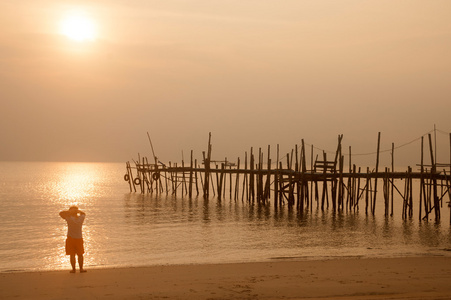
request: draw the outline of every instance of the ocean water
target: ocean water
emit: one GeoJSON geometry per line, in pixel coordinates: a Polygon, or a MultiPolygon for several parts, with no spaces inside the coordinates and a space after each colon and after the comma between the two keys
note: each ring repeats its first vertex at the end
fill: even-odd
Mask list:
{"type": "Polygon", "coordinates": [[[398,257],[428,255],[451,256],[451,227],[449,223],[449,210],[443,207],[441,222],[418,222],[418,208],[414,207],[414,218],[403,221],[399,201],[395,206],[395,216],[386,218],[383,213],[382,200],[378,200],[378,211],[375,216],[365,214],[363,206],[358,212],[334,212],[330,210],[322,211],[314,206],[313,211],[300,212],[283,207],[275,211],[272,205],[262,206],[226,199],[219,201],[215,198],[204,200],[202,196],[191,198],[180,196],[130,193],[128,183],[124,181],[125,163],[63,163],[41,162],[0,162],[0,272],[57,270],[69,268],[69,260],[64,251],[66,224],[57,213],[75,204],[87,214],[84,226],[85,254],[85,268],[98,268],[176,264],[192,264],[246,262],[300,259],[330,259],[350,257],[398,257]]]}

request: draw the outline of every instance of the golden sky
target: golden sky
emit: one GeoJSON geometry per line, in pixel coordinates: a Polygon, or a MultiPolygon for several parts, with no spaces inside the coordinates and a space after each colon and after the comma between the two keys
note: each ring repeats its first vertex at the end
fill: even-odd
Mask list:
{"type": "MultiPolygon", "coordinates": [[[[345,149],[352,145],[352,153],[375,152],[378,132],[382,134],[382,150],[411,141],[436,127],[445,132],[451,132],[451,1],[376,1],[266,0],[262,1],[208,0],[186,1],[116,0],[102,1],[2,0],[0,4],[0,142],[0,160],[89,161],[126,161],[140,154],[151,155],[146,133],[150,132],[157,156],[163,161],[180,161],[183,152],[186,160],[191,149],[199,160],[208,142],[208,133],[213,132],[213,158],[234,160],[252,148],[281,145],[281,152],[288,152],[303,139],[318,148],[334,151],[338,134],[342,134],[345,149]],[[87,40],[74,40],[62,33],[62,25],[72,14],[90,20],[96,35],[87,40]]],[[[415,164],[419,159],[419,143],[402,153],[398,161],[408,158],[415,164]]],[[[449,137],[442,133],[441,160],[449,161],[449,137]]]]}

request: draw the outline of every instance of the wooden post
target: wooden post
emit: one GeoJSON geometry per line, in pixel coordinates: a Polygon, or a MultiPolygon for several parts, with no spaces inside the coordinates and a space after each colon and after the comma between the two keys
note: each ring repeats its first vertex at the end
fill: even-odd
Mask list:
{"type": "Polygon", "coordinates": [[[253,149],[251,146],[250,155],[250,181],[249,183],[250,195],[249,197],[252,201],[253,204],[255,200],[255,181],[254,164],[254,160],[253,149]]]}
{"type": "Polygon", "coordinates": [[[311,212],[313,209],[313,183],[314,163],[313,159],[314,153],[314,149],[312,144],[311,147],[311,169],[312,179],[310,183],[310,206],[311,212]]]}
{"type": "Polygon", "coordinates": [[[249,199],[248,194],[248,182],[247,177],[248,179],[247,168],[247,152],[245,152],[245,171],[243,181],[242,199],[243,202],[244,198],[244,194],[246,194],[247,200],[249,199]]]}
{"type": "Polygon", "coordinates": [[[192,198],[193,180],[193,150],[191,150],[190,163],[189,181],[189,198],[192,198]]]}
{"type": "Polygon", "coordinates": [[[383,188],[384,194],[383,192],[384,196],[385,212],[384,214],[386,218],[387,217],[389,213],[389,193],[390,189],[389,180],[388,174],[389,174],[388,168],[386,166],[385,170],[383,182],[384,184],[383,188]]]}
{"type": "MultiPolygon", "coordinates": [[[[182,179],[181,183],[182,189],[182,198],[187,192],[185,188],[186,187],[185,182],[185,175],[184,168],[185,170],[184,161],[182,158],[182,175],[181,179],[182,179]]],[[[182,156],[183,158],[183,153],[182,156]]],[[[178,178],[178,173],[177,176],[178,178]]]]}
{"type": "Polygon", "coordinates": [[[379,164],[380,143],[380,138],[381,134],[379,131],[378,136],[377,152],[376,167],[376,172],[374,190],[373,199],[373,203],[372,212],[374,216],[376,204],[377,184],[377,176],[379,164]]]}
{"type": "MultiPolygon", "coordinates": [[[[317,204],[317,208],[319,208],[319,196],[318,181],[319,177],[315,177],[314,185],[315,187],[315,200],[317,204]]],[[[318,159],[318,154],[315,159],[316,162],[318,159]]],[[[316,166],[314,168],[316,173],[316,166]]]]}
{"type": "Polygon", "coordinates": [[[432,166],[431,171],[432,183],[433,195],[434,205],[435,215],[435,219],[437,222],[440,218],[440,213],[439,202],[437,194],[437,190],[436,169],[436,163],[434,157],[433,151],[432,144],[431,134],[428,134],[430,149],[431,162],[432,166]]]}
{"type": "MultiPolygon", "coordinates": [[[[289,172],[288,177],[288,184],[287,182],[288,190],[288,203],[290,207],[292,207],[294,199],[293,190],[293,186],[292,181],[293,183],[292,176],[292,172],[289,172]]],[[[293,155],[291,155],[291,161],[288,152],[287,155],[287,169],[291,171],[292,171],[291,168],[293,155]]],[[[293,154],[293,151],[292,152],[293,154]]]]}
{"type": "Polygon", "coordinates": [[[258,169],[259,169],[259,182],[260,180],[259,187],[259,192],[260,196],[259,197],[261,202],[264,203],[264,182],[263,177],[264,179],[263,162],[263,154],[260,149],[258,169]]]}
{"type": "Polygon", "coordinates": [[[300,182],[299,173],[299,159],[298,146],[296,143],[295,148],[295,166],[294,170],[295,172],[293,183],[293,188],[297,189],[296,190],[296,206],[298,210],[300,206],[300,187],[299,180],[300,182]]]}
{"type": "Polygon", "coordinates": [[[274,177],[274,204],[275,208],[277,208],[279,204],[278,202],[279,200],[279,144],[277,144],[276,163],[276,171],[274,177]]]}
{"type": "MultiPolygon", "coordinates": [[[[202,190],[204,186],[204,181],[202,177],[202,173],[199,169],[200,186],[201,184],[202,190]]],[[[199,168],[200,170],[200,165],[198,166],[199,168]]],[[[204,171],[204,175],[205,177],[205,173],[204,171]]]]}
{"type": "Polygon", "coordinates": [[[205,152],[206,151],[202,151],[203,160],[204,166],[204,172],[203,189],[203,194],[204,198],[208,198],[207,195],[208,179],[207,162],[207,158],[205,152]]]}
{"type": "Polygon", "coordinates": [[[222,192],[224,172],[224,163],[221,163],[221,169],[219,179],[218,176],[218,165],[216,165],[216,171],[217,169],[216,176],[217,186],[218,196],[218,200],[221,200],[222,198],[222,192]]]}
{"type": "MultiPolygon", "coordinates": [[[[421,140],[421,157],[420,176],[420,186],[419,205],[419,219],[421,222],[422,218],[422,207],[424,186],[424,172],[423,153],[423,145],[424,139],[422,135],[421,140]]],[[[425,198],[424,201],[426,201],[427,200],[425,198]]],[[[426,206],[426,202],[425,203],[425,208],[426,206]]]]}
{"type": "MultiPolygon", "coordinates": [[[[359,177],[357,181],[358,182],[357,185],[357,198],[356,202],[354,206],[354,212],[356,208],[358,208],[360,196],[359,192],[360,190],[360,182],[361,178],[359,177]]],[[[358,171],[359,175],[361,171],[361,167],[359,167],[358,171]]]]}
{"type": "Polygon", "coordinates": [[[340,157],[341,159],[341,142],[343,135],[339,135],[338,138],[338,143],[336,152],[334,160],[333,174],[333,178],[331,180],[332,195],[333,209],[335,211],[337,207],[337,182],[338,184],[337,175],[337,164],[340,157]]]}
{"type": "Polygon", "coordinates": [[[391,171],[393,175],[392,174],[390,189],[391,207],[391,211],[390,216],[393,216],[394,212],[394,188],[393,186],[395,181],[394,174],[395,170],[394,157],[394,143],[392,143],[392,149],[391,156],[392,166],[391,171]]]}
{"type": "Polygon", "coordinates": [[[197,166],[197,159],[195,159],[194,162],[194,175],[195,183],[197,197],[199,195],[198,182],[197,166]]]}
{"type": "Polygon", "coordinates": [[[232,198],[232,171],[231,173],[232,166],[230,162],[229,165],[229,171],[230,169],[229,176],[229,196],[231,200],[232,198]]]}
{"type": "Polygon", "coordinates": [[[239,182],[240,166],[240,159],[238,156],[237,161],[237,170],[235,182],[235,195],[234,200],[236,201],[238,199],[239,195],[239,182]]]}
{"type": "Polygon", "coordinates": [[[370,175],[370,171],[368,166],[367,168],[366,181],[365,198],[365,213],[368,214],[369,196],[369,187],[371,180],[370,175]]]}
{"type": "MultiPolygon", "coordinates": [[[[217,172],[211,172],[210,173],[210,177],[209,179],[210,181],[213,194],[213,196],[216,196],[215,188],[213,182],[214,182],[213,173],[217,174],[217,172]]],[[[211,171],[211,169],[209,170],[211,171]]]]}
{"type": "MultiPolygon", "coordinates": [[[[351,192],[350,187],[351,189],[352,178],[350,175],[348,178],[348,186],[346,199],[347,203],[350,201],[351,192]]],[[[352,174],[352,149],[350,145],[349,148],[349,174],[352,174]]],[[[342,210],[344,206],[344,199],[342,199],[341,208],[342,210]]]]}
{"type": "Polygon", "coordinates": [[[209,196],[209,191],[210,171],[211,151],[211,131],[209,134],[209,137],[207,149],[207,155],[205,158],[205,152],[203,152],[205,169],[204,184],[204,198],[208,198],[209,196]]]}
{"type": "Polygon", "coordinates": [[[268,159],[267,176],[266,185],[264,191],[264,201],[266,204],[269,200],[270,196],[270,189],[271,181],[270,183],[271,171],[271,159],[268,159]]]}
{"type": "Polygon", "coordinates": [[[279,162],[279,194],[279,203],[281,206],[283,199],[283,175],[281,171],[283,170],[282,163],[283,162],[279,162]]]}
{"type": "Polygon", "coordinates": [[[126,164],[126,167],[127,173],[124,177],[124,179],[127,179],[128,177],[129,188],[130,186],[130,192],[132,192],[132,186],[133,188],[136,193],[136,189],[133,183],[133,176],[130,164],[128,161],[126,164]]]}
{"type": "MultiPolygon", "coordinates": [[[[175,189],[174,184],[175,186],[175,181],[173,176],[173,172],[172,171],[168,172],[170,173],[170,178],[172,179],[170,179],[172,191],[172,195],[173,194],[175,193],[175,189]]],[[[169,168],[173,167],[172,166],[171,162],[169,160],[169,168]]]]}
{"type": "Polygon", "coordinates": [[[301,198],[300,196],[301,201],[301,205],[300,209],[304,211],[304,201],[308,208],[309,203],[308,200],[308,184],[306,180],[305,181],[306,163],[306,158],[304,141],[302,138],[301,143],[301,198]]]}
{"type": "Polygon", "coordinates": [[[343,186],[343,176],[344,160],[344,156],[342,155],[340,155],[339,168],[339,177],[338,196],[338,201],[337,207],[339,211],[340,209],[340,207],[343,200],[343,193],[344,195],[343,186]]]}
{"type": "Polygon", "coordinates": [[[227,179],[226,172],[226,168],[227,158],[225,158],[225,162],[223,164],[222,162],[221,173],[221,178],[222,176],[221,183],[223,195],[223,199],[225,199],[226,185],[226,177],[227,179]]]}
{"type": "MultiPolygon", "coordinates": [[[[321,200],[321,210],[324,210],[324,203],[326,198],[327,192],[327,179],[326,170],[327,170],[326,166],[324,166],[323,171],[323,188],[321,200]]],[[[327,155],[323,150],[323,158],[325,165],[327,160],[327,155]]]]}
{"type": "Polygon", "coordinates": [[[152,179],[150,167],[150,165],[148,162],[147,157],[144,157],[143,160],[143,164],[145,158],[145,163],[144,168],[145,176],[146,180],[145,180],[147,187],[147,192],[149,193],[153,192],[152,179]]]}
{"type": "Polygon", "coordinates": [[[351,202],[349,208],[351,210],[352,206],[353,208],[356,202],[358,192],[357,189],[356,174],[357,176],[356,166],[357,165],[353,164],[352,179],[352,185],[351,190],[350,188],[352,194],[351,197],[351,202]]]}
{"type": "Polygon", "coordinates": [[[409,174],[408,179],[410,183],[409,186],[410,190],[409,193],[409,197],[408,201],[409,205],[409,218],[412,218],[413,214],[413,195],[412,197],[413,191],[413,184],[412,173],[412,169],[409,165],[408,170],[409,174]]]}
{"type": "Polygon", "coordinates": [[[141,171],[141,182],[140,186],[141,190],[141,194],[144,194],[145,192],[145,187],[146,179],[147,179],[145,175],[144,168],[143,170],[144,166],[144,157],[142,158],[141,171]]]}
{"type": "Polygon", "coordinates": [[[402,213],[402,218],[405,219],[406,219],[406,210],[407,196],[408,184],[407,175],[406,173],[406,178],[404,186],[403,202],[402,213]]]}
{"type": "Polygon", "coordinates": [[[267,164],[267,170],[266,181],[264,191],[264,200],[265,202],[270,198],[270,194],[271,176],[271,162],[270,149],[270,145],[268,145],[267,164]]]}

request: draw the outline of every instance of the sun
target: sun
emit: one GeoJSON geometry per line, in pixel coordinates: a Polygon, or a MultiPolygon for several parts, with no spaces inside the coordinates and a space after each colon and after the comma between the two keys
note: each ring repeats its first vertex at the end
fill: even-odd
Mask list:
{"type": "Polygon", "coordinates": [[[97,37],[97,31],[95,22],[89,18],[85,16],[80,14],[76,15],[77,14],[73,14],[66,17],[62,20],[60,29],[62,34],[71,39],[79,42],[86,41],[94,41],[97,37]]]}

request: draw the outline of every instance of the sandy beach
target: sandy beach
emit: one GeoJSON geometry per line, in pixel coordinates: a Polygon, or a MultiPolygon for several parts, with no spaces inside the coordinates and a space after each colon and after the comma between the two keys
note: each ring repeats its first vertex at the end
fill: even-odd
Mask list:
{"type": "Polygon", "coordinates": [[[9,273],[0,273],[0,299],[7,299],[451,299],[451,257],[420,257],[418,258],[392,258],[362,259],[356,258],[314,261],[284,260],[269,262],[208,265],[193,265],[159,266],[132,268],[92,269],[85,273],[71,274],[67,271],[9,273]]]}

